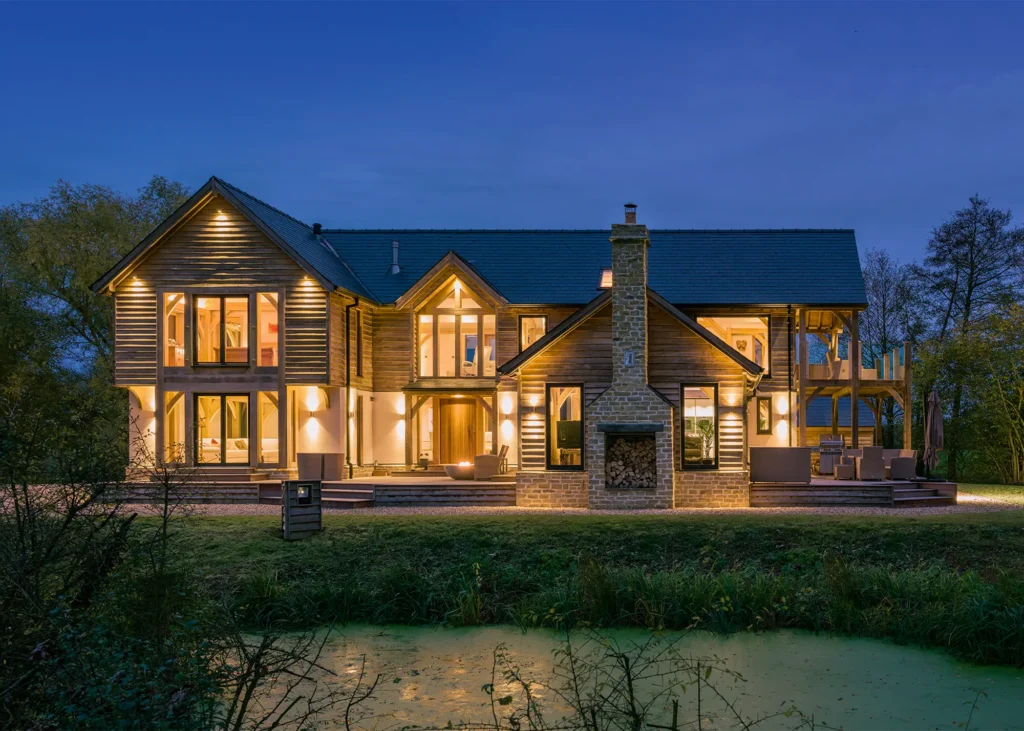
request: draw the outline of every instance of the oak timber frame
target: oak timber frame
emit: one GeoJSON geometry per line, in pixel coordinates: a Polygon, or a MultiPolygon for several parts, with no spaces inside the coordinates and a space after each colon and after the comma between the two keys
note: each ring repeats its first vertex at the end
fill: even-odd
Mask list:
{"type": "Polygon", "coordinates": [[[912,426],[910,417],[912,372],[911,347],[909,341],[903,344],[902,365],[898,348],[875,362],[871,377],[865,379],[863,365],[863,346],[859,337],[858,310],[803,307],[795,311],[797,321],[796,346],[797,369],[795,389],[798,425],[797,446],[813,446],[807,444],[807,407],[814,398],[827,397],[831,399],[832,434],[838,434],[838,400],[849,395],[851,408],[851,448],[859,448],[859,410],[862,405],[871,410],[874,420],[874,441],[880,444],[882,401],[891,396],[904,411],[903,428],[903,449],[912,449],[912,426]],[[823,378],[820,371],[812,377],[808,343],[808,335],[820,338],[827,346],[828,360],[823,378]],[[839,340],[844,328],[849,334],[848,358],[844,361],[839,359],[839,340]],[[847,374],[842,373],[843,363],[848,364],[847,374]]]}

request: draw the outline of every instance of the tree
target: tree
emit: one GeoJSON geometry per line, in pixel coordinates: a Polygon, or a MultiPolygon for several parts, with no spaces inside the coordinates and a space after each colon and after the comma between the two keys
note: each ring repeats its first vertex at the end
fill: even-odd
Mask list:
{"type": "Polygon", "coordinates": [[[91,185],[75,186],[60,180],[45,197],[30,203],[13,204],[0,209],[0,267],[24,284],[33,307],[46,317],[51,328],[66,336],[64,357],[81,356],[83,349],[109,368],[112,356],[112,302],[89,291],[89,286],[186,200],[189,192],[182,184],[156,176],[133,196],[119,193],[103,186],[91,185]]]}
{"type": "MultiPolygon", "coordinates": [[[[869,365],[884,359],[884,355],[902,347],[904,342],[917,340],[923,329],[920,307],[920,300],[913,285],[912,266],[903,264],[883,250],[871,249],[865,252],[862,268],[868,304],[868,308],[860,316],[860,334],[864,345],[862,354],[869,365]]],[[[883,437],[885,446],[896,447],[896,418],[906,418],[894,399],[886,398],[883,405],[885,430],[883,437]]]]}
{"type": "MultiPolygon", "coordinates": [[[[1024,228],[1011,228],[1011,212],[992,208],[987,200],[975,195],[970,198],[968,206],[955,212],[952,218],[932,231],[923,265],[915,268],[916,279],[922,283],[931,321],[930,344],[933,354],[933,378],[941,378],[949,406],[950,422],[946,437],[947,473],[950,479],[957,479],[960,454],[967,446],[966,435],[970,432],[962,420],[965,408],[966,388],[974,363],[957,355],[963,352],[962,341],[972,336],[972,328],[999,308],[1016,301],[1020,293],[1020,273],[1024,255],[1024,228]]],[[[923,391],[928,393],[932,383],[925,383],[923,391]]]]}

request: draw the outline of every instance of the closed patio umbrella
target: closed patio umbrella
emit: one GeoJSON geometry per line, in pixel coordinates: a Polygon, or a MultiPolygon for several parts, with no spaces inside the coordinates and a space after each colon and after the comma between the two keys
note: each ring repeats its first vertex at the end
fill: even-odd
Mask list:
{"type": "Polygon", "coordinates": [[[938,465],[938,452],[944,448],[943,420],[940,399],[936,389],[929,394],[926,403],[925,434],[925,447],[923,461],[929,473],[938,465]]]}

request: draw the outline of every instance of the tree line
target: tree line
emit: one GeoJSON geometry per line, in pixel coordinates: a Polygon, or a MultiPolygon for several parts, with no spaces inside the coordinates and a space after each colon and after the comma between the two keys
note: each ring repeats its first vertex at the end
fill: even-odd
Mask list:
{"type": "Polygon", "coordinates": [[[904,418],[911,418],[915,447],[924,448],[924,400],[933,389],[940,394],[944,411],[945,446],[940,467],[951,480],[1021,484],[1024,479],[1024,304],[1021,299],[1024,282],[1024,228],[1013,226],[1011,212],[993,207],[988,200],[975,195],[948,219],[932,230],[922,262],[901,262],[883,250],[868,249],[862,263],[868,306],[861,319],[864,358],[867,366],[907,340],[913,345],[913,402],[908,416],[892,398],[883,405],[883,444],[898,447],[904,418]]]}

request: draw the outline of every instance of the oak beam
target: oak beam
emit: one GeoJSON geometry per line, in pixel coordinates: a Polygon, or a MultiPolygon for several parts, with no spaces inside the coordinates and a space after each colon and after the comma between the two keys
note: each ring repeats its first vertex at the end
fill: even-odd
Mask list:
{"type": "Polygon", "coordinates": [[[799,379],[798,394],[798,409],[799,433],[798,446],[806,446],[807,438],[806,407],[806,386],[808,379],[809,368],[806,338],[807,328],[807,310],[802,308],[799,312],[798,327],[799,379]]]}
{"type": "Polygon", "coordinates": [[[859,395],[861,354],[860,349],[858,313],[853,310],[850,320],[851,334],[850,347],[850,372],[852,448],[856,450],[859,446],[859,395]]]}

